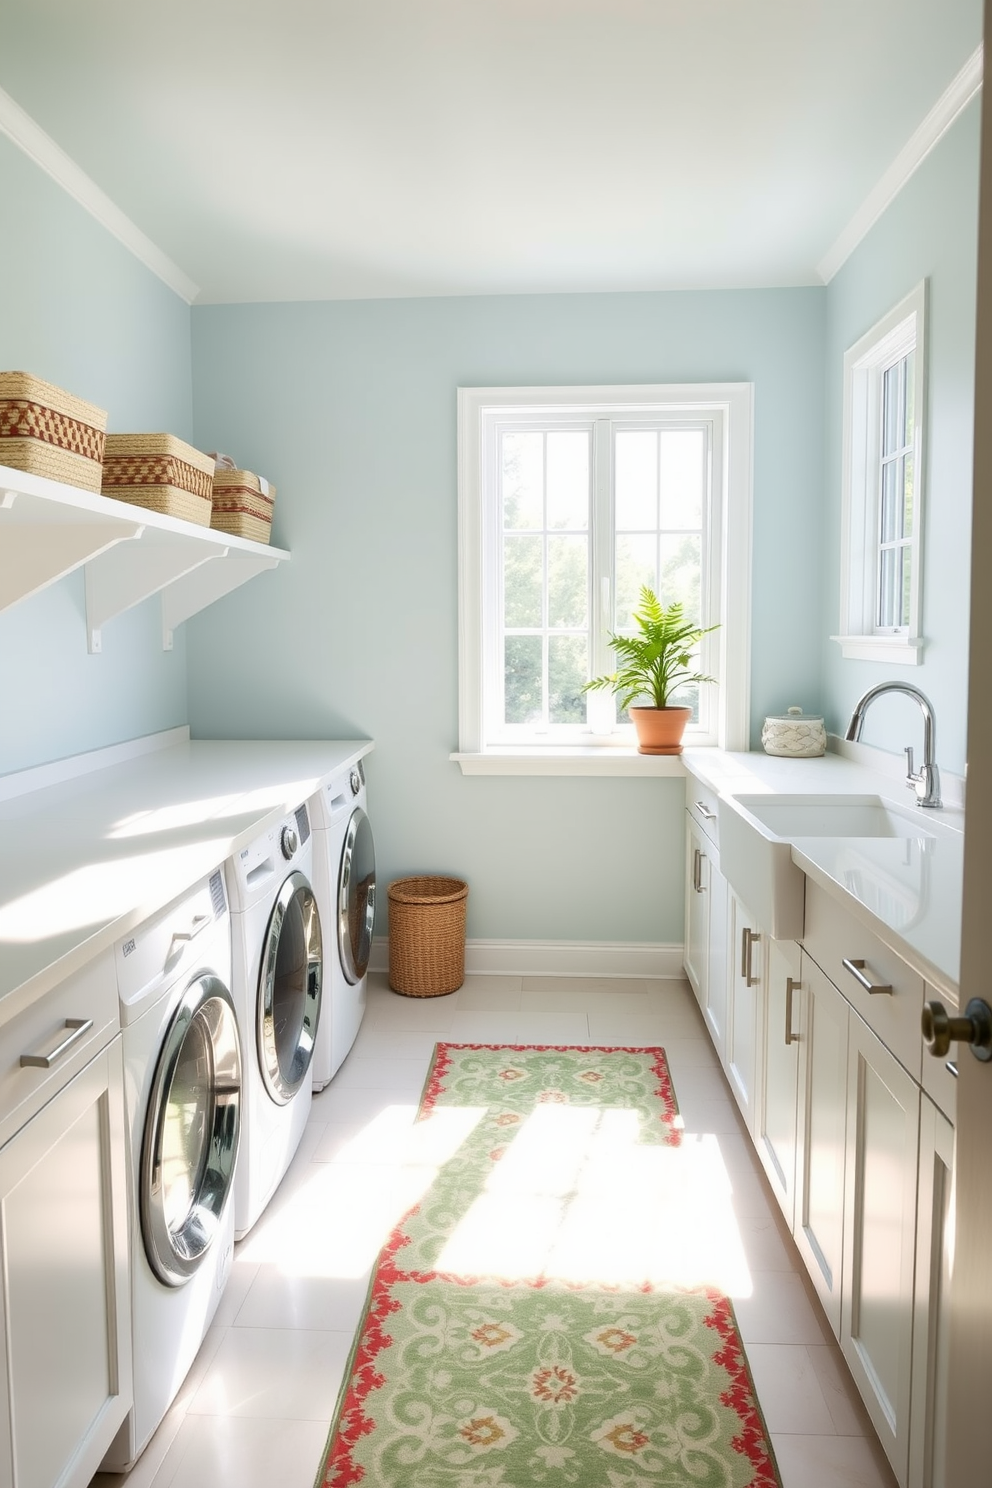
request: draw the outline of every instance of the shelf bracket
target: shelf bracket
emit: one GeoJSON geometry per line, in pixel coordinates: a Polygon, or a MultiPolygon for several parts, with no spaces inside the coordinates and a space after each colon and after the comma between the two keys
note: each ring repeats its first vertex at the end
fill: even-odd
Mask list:
{"type": "Polygon", "coordinates": [[[174,628],[187,619],[264,571],[278,566],[285,555],[261,552],[257,555],[233,549],[221,551],[213,561],[187,573],[162,593],[163,649],[172,649],[174,628]]]}
{"type": "MultiPolygon", "coordinates": [[[[141,535],[144,526],[138,524],[123,524],[119,521],[54,524],[26,524],[0,517],[0,611],[43,589],[84,565],[141,535]]],[[[0,511],[15,511],[14,502],[4,499],[0,511]]]]}
{"type": "Polygon", "coordinates": [[[170,540],[146,546],[142,544],[127,551],[109,550],[86,566],[86,610],[88,650],[94,654],[102,651],[102,628],[109,620],[187,576],[196,569],[209,563],[218,551],[205,551],[202,542],[192,538],[175,537],[170,540]]]}

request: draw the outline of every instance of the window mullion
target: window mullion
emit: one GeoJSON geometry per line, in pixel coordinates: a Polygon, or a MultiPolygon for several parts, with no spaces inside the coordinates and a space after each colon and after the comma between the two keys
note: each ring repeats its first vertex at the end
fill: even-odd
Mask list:
{"type": "MultiPolygon", "coordinates": [[[[607,637],[614,624],[615,593],[613,511],[613,421],[602,418],[594,421],[591,430],[592,443],[590,509],[590,674],[597,677],[612,670],[613,660],[607,637]]],[[[603,690],[587,694],[587,718],[592,734],[610,733],[615,721],[615,705],[612,695],[603,690]]]]}

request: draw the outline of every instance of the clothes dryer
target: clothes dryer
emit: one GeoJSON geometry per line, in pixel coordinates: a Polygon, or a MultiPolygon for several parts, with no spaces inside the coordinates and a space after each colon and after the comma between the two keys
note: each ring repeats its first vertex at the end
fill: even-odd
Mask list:
{"type": "Polygon", "coordinates": [[[233,1178],[240,1137],[242,1066],[238,1025],[231,993],[230,923],[222,873],[218,871],[115,946],[125,1072],[132,1301],[133,1406],[104,1461],[105,1470],[124,1471],[137,1458],[167,1412],[194,1359],[215,1312],[231,1267],[234,1236],[233,1178]]]}
{"type": "Polygon", "coordinates": [[[306,1125],[311,1099],[311,1063],[321,1007],[323,967],[321,921],[311,882],[313,843],[308,812],[305,803],[254,841],[226,866],[232,913],[233,993],[245,1047],[245,1130],[235,1180],[235,1236],[239,1240],[252,1228],[275,1192],[294,1155],[306,1125]]]}
{"type": "Polygon", "coordinates": [[[366,780],[362,760],[328,781],[310,803],[314,832],[314,886],[321,918],[327,930],[324,1013],[319,1025],[313,1061],[313,1088],[318,1091],[329,1083],[354,1043],[365,1012],[367,996],[367,969],[371,951],[375,909],[375,859],[373,834],[366,810],[366,780]]]}

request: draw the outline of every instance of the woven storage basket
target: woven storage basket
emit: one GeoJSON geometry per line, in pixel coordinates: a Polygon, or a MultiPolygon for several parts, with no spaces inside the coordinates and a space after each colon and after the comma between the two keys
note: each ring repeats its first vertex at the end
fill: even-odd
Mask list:
{"type": "Polygon", "coordinates": [[[100,493],[107,415],[105,411],[56,386],[24,372],[0,372],[0,463],[22,471],[76,486],[90,492],[100,493]]]}
{"type": "Polygon", "coordinates": [[[163,433],[147,434],[107,434],[102,488],[104,495],[203,526],[209,525],[211,519],[214,461],[175,436],[163,433]]]}
{"type": "Polygon", "coordinates": [[[265,543],[270,542],[272,515],[276,488],[269,484],[268,495],[262,492],[259,478],[250,471],[234,470],[219,470],[213,476],[213,506],[211,526],[230,535],[234,535],[265,543]]]}
{"type": "Polygon", "coordinates": [[[395,991],[409,996],[426,997],[448,994],[458,989],[464,980],[465,930],[468,887],[464,881],[453,877],[415,876],[395,881],[388,886],[389,920],[389,985],[395,991]]]}

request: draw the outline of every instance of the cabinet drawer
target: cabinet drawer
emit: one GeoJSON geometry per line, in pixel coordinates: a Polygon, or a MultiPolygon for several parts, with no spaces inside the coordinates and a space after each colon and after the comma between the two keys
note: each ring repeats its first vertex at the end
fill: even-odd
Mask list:
{"type": "MultiPolygon", "coordinates": [[[[948,1066],[956,1067],[959,1060],[967,1056],[965,1047],[957,1043],[951,1045],[949,1055],[944,1058],[934,1058],[925,1050],[922,1059],[922,1087],[933,1102],[953,1126],[956,1120],[957,1077],[948,1066]]],[[[936,1000],[943,1003],[951,1017],[959,1016],[958,1004],[945,993],[938,992],[928,985],[925,988],[925,1000],[936,1000]]]]}
{"type": "Polygon", "coordinates": [[[112,954],[109,950],[5,1024],[0,1031],[0,1147],[34,1116],[80,1068],[114,1037],[120,1026],[118,995],[112,954]],[[22,1056],[52,1057],[61,1045],[67,1045],[63,1054],[54,1057],[50,1067],[20,1064],[22,1056]]]}
{"type": "Polygon", "coordinates": [[[700,782],[690,774],[686,775],[686,806],[689,814],[714,845],[719,845],[718,818],[718,793],[700,782]]]}
{"type": "Polygon", "coordinates": [[[804,948],[907,1071],[920,1083],[922,1074],[923,1050],[920,1025],[924,995],[924,979],[817,885],[807,879],[804,948]],[[853,970],[845,964],[862,962],[861,975],[873,984],[891,987],[891,992],[868,993],[853,970]]]}

